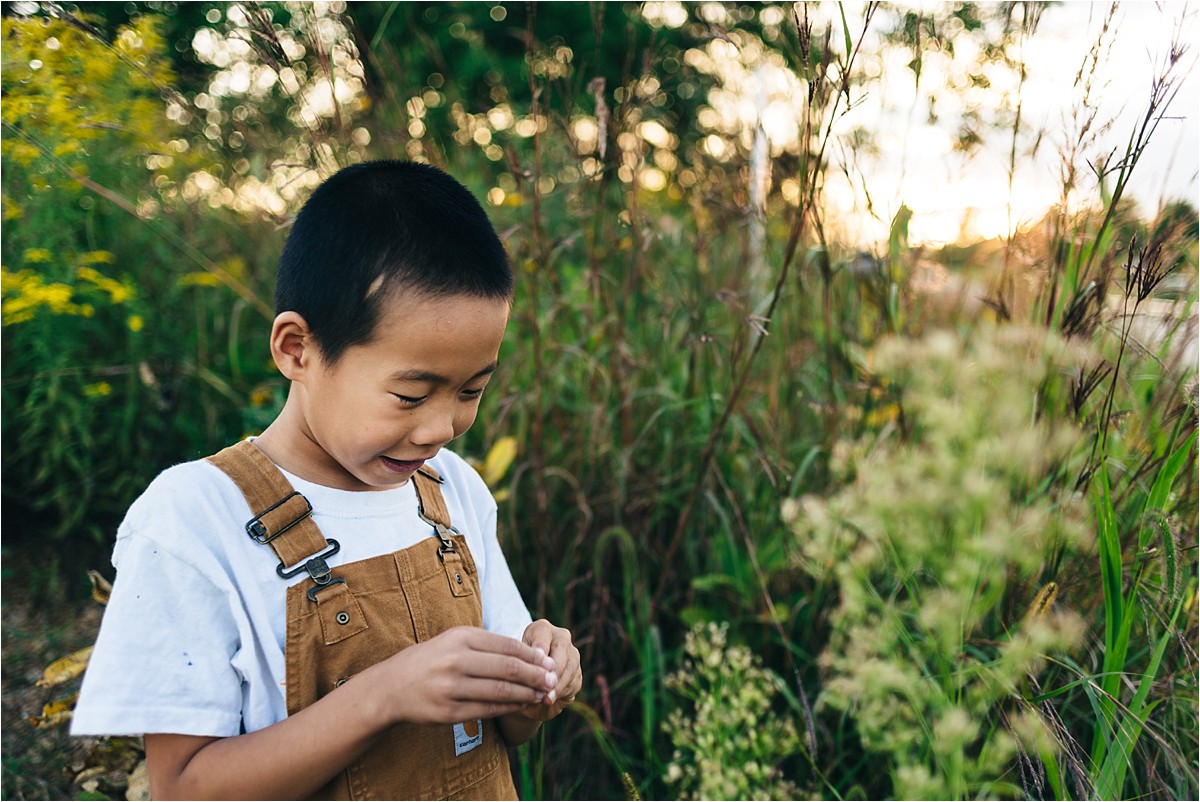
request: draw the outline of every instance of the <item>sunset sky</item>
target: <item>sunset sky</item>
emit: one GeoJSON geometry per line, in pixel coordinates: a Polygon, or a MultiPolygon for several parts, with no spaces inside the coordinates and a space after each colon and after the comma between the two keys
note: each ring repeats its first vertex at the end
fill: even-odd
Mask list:
{"type": "MultiPolygon", "coordinates": [[[[917,109],[911,71],[883,68],[885,103],[871,101],[861,108],[862,124],[882,132],[882,156],[866,175],[880,221],[858,215],[862,235],[869,240],[885,236],[887,220],[903,202],[915,211],[909,232],[914,242],[943,243],[966,237],[998,237],[1009,231],[1009,202],[1014,227],[1036,222],[1060,196],[1060,151],[1072,132],[1071,111],[1081,93],[1073,84],[1084,57],[1096,41],[1109,7],[1107,3],[1069,2],[1048,7],[1035,34],[1022,44],[1029,77],[1021,91],[1023,119],[1031,126],[1041,126],[1046,134],[1032,157],[1028,135],[1019,141],[1013,194],[1008,191],[1009,139],[993,135],[987,148],[968,159],[951,151],[956,120],[952,112],[954,97],[939,103],[945,125],[928,125],[923,110],[917,109]]],[[[1145,114],[1152,80],[1165,63],[1173,36],[1187,48],[1174,70],[1180,76],[1179,91],[1132,177],[1130,191],[1149,215],[1165,200],[1184,198],[1197,202],[1197,166],[1200,153],[1200,79],[1196,77],[1198,10],[1195,4],[1125,1],[1118,6],[1109,56],[1100,61],[1096,92],[1100,120],[1114,120],[1108,133],[1083,155],[1090,159],[1116,148],[1118,157],[1145,114]]],[[[1094,176],[1083,175],[1080,195],[1086,200],[1098,198],[1094,176]]],[[[853,199],[844,187],[839,196],[842,204],[862,203],[861,194],[853,199]]],[[[938,80],[926,73],[922,81],[938,80]]]]}

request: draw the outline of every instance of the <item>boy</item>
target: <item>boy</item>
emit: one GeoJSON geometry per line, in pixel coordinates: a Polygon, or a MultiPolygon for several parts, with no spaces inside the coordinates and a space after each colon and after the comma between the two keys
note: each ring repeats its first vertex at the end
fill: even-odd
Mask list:
{"type": "Polygon", "coordinates": [[[543,620],[531,622],[495,538],[496,504],[477,474],[444,446],[470,428],[493,370],[509,314],[513,280],[506,254],[482,208],[465,188],[432,166],[376,161],[345,168],[316,189],[294,223],[279,264],[270,350],[291,388],[282,412],[262,434],[206,459],[169,468],[135,502],[119,530],[113,561],[119,572],[74,717],[72,734],[144,734],[151,789],[154,798],[516,798],[504,747],[527,741],[542,720],[559,714],[581,687],[579,656],[568,631],[543,620]]]}

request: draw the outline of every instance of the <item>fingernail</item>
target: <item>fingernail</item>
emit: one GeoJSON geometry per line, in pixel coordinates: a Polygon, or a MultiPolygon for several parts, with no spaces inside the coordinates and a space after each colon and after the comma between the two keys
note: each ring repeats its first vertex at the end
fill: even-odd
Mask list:
{"type": "Polygon", "coordinates": [[[547,656],[545,651],[539,647],[535,647],[535,654],[538,660],[545,662],[547,656]]]}
{"type": "Polygon", "coordinates": [[[556,691],[552,690],[546,695],[546,700],[551,703],[555,701],[557,697],[556,691]]]}
{"type": "Polygon", "coordinates": [[[554,662],[550,657],[545,657],[542,662],[543,665],[546,670],[549,671],[554,669],[554,662]]]}
{"type": "Polygon", "coordinates": [[[555,673],[551,671],[547,673],[546,678],[546,684],[552,688],[557,685],[557,677],[555,673]]]}

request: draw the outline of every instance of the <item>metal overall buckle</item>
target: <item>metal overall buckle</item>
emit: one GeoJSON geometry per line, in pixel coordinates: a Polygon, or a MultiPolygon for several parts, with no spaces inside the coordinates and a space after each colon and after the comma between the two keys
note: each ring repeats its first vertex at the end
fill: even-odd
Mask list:
{"type": "Polygon", "coordinates": [[[245,530],[250,537],[261,544],[266,544],[311,516],[313,511],[311,504],[299,491],[294,491],[274,504],[255,514],[245,525],[245,530]],[[266,524],[262,521],[263,517],[290,501],[294,497],[298,497],[304,502],[305,508],[298,516],[274,533],[270,533],[266,524]]]}
{"type": "Polygon", "coordinates": [[[340,545],[336,540],[326,539],[328,549],[313,556],[289,569],[281,562],[276,567],[277,574],[284,579],[288,579],[302,572],[307,572],[310,577],[316,584],[306,592],[310,601],[316,602],[316,595],[319,590],[334,584],[345,584],[345,580],[341,578],[334,578],[326,559],[340,551],[340,545]]]}
{"type": "Polygon", "coordinates": [[[457,553],[457,550],[451,536],[455,534],[462,535],[453,527],[448,527],[441,523],[433,520],[425,516],[422,512],[417,513],[421,519],[433,527],[438,538],[441,544],[438,549],[439,560],[444,562],[446,554],[457,553]]]}

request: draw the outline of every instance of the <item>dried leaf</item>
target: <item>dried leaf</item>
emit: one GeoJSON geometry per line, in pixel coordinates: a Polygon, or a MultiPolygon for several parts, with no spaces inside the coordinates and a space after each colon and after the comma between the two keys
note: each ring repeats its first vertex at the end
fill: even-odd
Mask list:
{"type": "Polygon", "coordinates": [[[48,729],[68,722],[71,718],[74,706],[80,693],[76,692],[67,697],[44,705],[42,715],[38,717],[28,717],[29,723],[39,729],[48,729]]]}
{"type": "Polygon", "coordinates": [[[112,589],[112,585],[97,571],[93,569],[88,571],[88,576],[92,585],[92,596],[94,600],[103,605],[106,605],[110,597],[112,589]]]}
{"type": "Polygon", "coordinates": [[[497,441],[492,447],[486,456],[482,473],[484,480],[490,488],[501,480],[514,460],[517,453],[517,442],[515,437],[507,436],[497,441]]]}
{"type": "Polygon", "coordinates": [[[107,773],[109,769],[103,766],[94,766],[85,769],[76,774],[74,778],[74,782],[81,785],[86,782],[107,773]]]}
{"type": "Polygon", "coordinates": [[[144,760],[138,764],[130,775],[125,799],[138,802],[151,799],[147,766],[144,760]]]}
{"type": "Polygon", "coordinates": [[[35,684],[40,687],[52,687],[68,681],[82,674],[86,668],[94,646],[89,646],[55,661],[44,670],[43,675],[35,684]]]}

